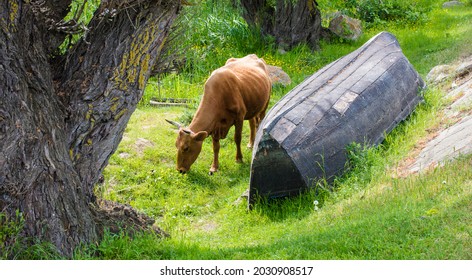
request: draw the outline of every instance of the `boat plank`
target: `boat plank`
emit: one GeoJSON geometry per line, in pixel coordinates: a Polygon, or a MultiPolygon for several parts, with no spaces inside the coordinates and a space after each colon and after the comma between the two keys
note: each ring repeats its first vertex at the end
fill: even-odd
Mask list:
{"type": "Polygon", "coordinates": [[[318,180],[330,180],[344,171],[347,159],[346,146],[354,142],[369,145],[376,145],[383,141],[385,135],[410,114],[422,99],[420,91],[425,85],[421,78],[403,54],[395,37],[390,33],[382,32],[355,51],[329,64],[311,76],[284,96],[268,113],[262,122],[256,136],[252,159],[249,195],[250,206],[256,195],[275,197],[296,194],[313,187],[318,180]]]}

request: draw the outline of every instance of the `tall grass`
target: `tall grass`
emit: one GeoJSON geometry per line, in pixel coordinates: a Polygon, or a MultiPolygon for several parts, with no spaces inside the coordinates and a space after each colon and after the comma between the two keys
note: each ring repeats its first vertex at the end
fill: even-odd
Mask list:
{"type": "Polygon", "coordinates": [[[57,259],[61,258],[57,252],[55,247],[50,243],[43,242],[23,235],[23,230],[25,223],[22,213],[17,211],[15,217],[10,217],[0,211],[0,260],[13,259],[57,259]]]}
{"type": "Polygon", "coordinates": [[[186,54],[187,65],[184,69],[185,76],[194,81],[199,81],[207,77],[211,71],[223,65],[228,58],[244,56],[248,53],[258,53],[270,47],[271,45],[267,38],[262,38],[257,30],[250,28],[241,16],[239,11],[233,7],[230,1],[217,1],[210,0],[206,1],[202,1],[196,6],[188,7],[184,14],[181,24],[186,27],[182,39],[190,46],[186,54]]]}

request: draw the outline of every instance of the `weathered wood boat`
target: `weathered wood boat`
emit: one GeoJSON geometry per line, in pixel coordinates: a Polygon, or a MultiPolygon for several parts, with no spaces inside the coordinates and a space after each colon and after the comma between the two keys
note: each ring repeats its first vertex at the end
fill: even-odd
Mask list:
{"type": "Polygon", "coordinates": [[[398,123],[406,118],[422,100],[420,92],[426,85],[404,55],[394,35],[383,31],[371,39],[357,50],[326,66],[297,86],[274,105],[260,125],[253,148],[249,194],[249,204],[253,204],[255,196],[279,197],[298,194],[303,190],[313,187],[317,181],[323,178],[329,180],[343,172],[347,158],[346,147],[353,142],[370,145],[376,145],[383,141],[386,133],[390,132],[398,123]]]}

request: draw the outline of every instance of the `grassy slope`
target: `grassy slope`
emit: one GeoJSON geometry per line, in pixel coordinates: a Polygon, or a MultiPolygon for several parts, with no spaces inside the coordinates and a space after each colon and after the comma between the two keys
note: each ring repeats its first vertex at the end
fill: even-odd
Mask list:
{"type": "MultiPolygon", "coordinates": [[[[244,150],[245,164],[234,164],[235,148],[231,137],[222,142],[220,171],[213,176],[206,175],[212,158],[211,141],[206,141],[202,153],[189,174],[182,176],[174,170],[175,154],[174,144],[176,133],[165,123],[164,118],[177,119],[188,113],[186,109],[152,108],[143,105],[135,112],[129,124],[124,138],[105,173],[106,183],[97,190],[100,196],[130,204],[155,218],[158,225],[171,234],[171,238],[161,240],[148,233],[134,239],[123,236],[108,235],[101,244],[77,252],[76,258],[129,259],[375,259],[470,259],[472,255],[471,223],[472,157],[465,157],[442,168],[438,168],[423,175],[397,178],[396,168],[430,128],[438,126],[440,122],[440,109],[445,105],[438,91],[431,90],[426,93],[426,103],[420,106],[413,116],[389,135],[381,147],[360,153],[358,163],[352,171],[336,182],[337,191],[330,193],[322,191],[317,195],[312,192],[296,198],[280,200],[269,204],[259,203],[254,211],[247,212],[245,202],[235,202],[248,185],[251,151],[244,150]],[[135,143],[138,138],[150,139],[155,145],[137,150],[135,143]],[[320,201],[320,210],[313,211],[313,200],[320,201]]],[[[430,16],[430,21],[419,27],[401,27],[393,25],[385,28],[397,36],[406,55],[423,77],[435,65],[449,62],[472,52],[472,14],[472,8],[445,10],[435,9],[430,16]]],[[[382,29],[370,29],[358,43],[343,43],[323,44],[319,53],[312,53],[302,46],[284,55],[267,49],[259,52],[269,63],[280,65],[289,73],[296,84],[325,64],[355,49],[382,29]]],[[[203,80],[188,82],[185,77],[173,78],[183,82],[173,90],[188,93],[186,97],[197,98],[202,87],[203,80]]],[[[275,88],[273,100],[280,98],[289,89],[275,88]]],[[[249,128],[245,126],[243,144],[249,128]]],[[[146,95],[157,95],[151,89],[146,95]]]]}

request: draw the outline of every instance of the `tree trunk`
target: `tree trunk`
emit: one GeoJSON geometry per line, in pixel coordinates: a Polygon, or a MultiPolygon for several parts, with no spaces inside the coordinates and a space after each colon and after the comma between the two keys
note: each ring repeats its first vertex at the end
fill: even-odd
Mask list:
{"type": "Polygon", "coordinates": [[[142,96],[144,87],[167,36],[171,25],[180,9],[180,1],[134,0],[103,0],[88,26],[88,31],[85,37],[63,55],[55,55],[57,48],[66,35],[60,27],[61,21],[67,13],[72,0],[34,1],[8,0],[0,3],[0,210],[12,217],[17,209],[22,212],[25,220],[25,234],[53,243],[61,254],[70,257],[76,245],[98,241],[104,225],[99,221],[104,215],[94,195],[94,186],[120,141],[127,123],[142,96]]]}
{"type": "Polygon", "coordinates": [[[306,43],[312,48],[317,48],[322,29],[321,24],[321,15],[318,9],[318,3],[314,0],[277,0],[275,6],[271,6],[270,1],[266,0],[239,0],[243,9],[243,17],[249,25],[260,28],[263,35],[270,35],[275,37],[277,45],[285,49],[289,49],[298,44],[302,43],[306,43]]]}

